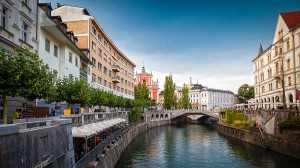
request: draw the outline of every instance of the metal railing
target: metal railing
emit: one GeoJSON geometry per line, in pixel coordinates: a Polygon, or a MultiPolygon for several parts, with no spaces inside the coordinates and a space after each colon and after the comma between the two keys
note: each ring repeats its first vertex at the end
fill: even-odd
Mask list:
{"type": "Polygon", "coordinates": [[[75,167],[81,168],[82,167],[87,167],[88,163],[90,163],[96,160],[96,157],[101,154],[102,154],[105,148],[108,148],[108,145],[111,144],[114,139],[115,139],[124,132],[128,130],[137,125],[136,123],[132,123],[134,124],[127,125],[127,126],[120,129],[113,133],[108,137],[100,143],[88,153],[75,164],[75,167]]]}

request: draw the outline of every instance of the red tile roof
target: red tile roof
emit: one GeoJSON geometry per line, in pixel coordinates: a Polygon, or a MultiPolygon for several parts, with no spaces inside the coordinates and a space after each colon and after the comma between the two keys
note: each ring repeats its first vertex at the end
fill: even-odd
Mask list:
{"type": "Polygon", "coordinates": [[[291,29],[295,27],[300,24],[300,11],[294,11],[292,12],[280,13],[280,14],[285,22],[289,29],[291,29]]]}

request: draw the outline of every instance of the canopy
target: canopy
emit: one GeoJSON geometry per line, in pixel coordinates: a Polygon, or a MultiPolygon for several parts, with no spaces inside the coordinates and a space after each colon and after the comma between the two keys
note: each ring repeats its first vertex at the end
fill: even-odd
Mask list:
{"type": "Polygon", "coordinates": [[[125,119],[117,118],[115,119],[107,120],[95,123],[84,125],[80,127],[73,127],[72,130],[72,136],[74,137],[83,138],[87,138],[92,136],[95,134],[102,132],[106,129],[114,126],[115,125],[119,124],[126,121],[125,119]]]}

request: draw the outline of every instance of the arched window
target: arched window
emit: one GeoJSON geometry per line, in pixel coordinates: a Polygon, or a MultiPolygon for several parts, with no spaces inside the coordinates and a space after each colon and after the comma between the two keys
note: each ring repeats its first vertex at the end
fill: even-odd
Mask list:
{"type": "Polygon", "coordinates": [[[287,69],[288,70],[290,70],[291,66],[290,65],[290,59],[288,59],[287,61],[286,59],[287,69]]]}

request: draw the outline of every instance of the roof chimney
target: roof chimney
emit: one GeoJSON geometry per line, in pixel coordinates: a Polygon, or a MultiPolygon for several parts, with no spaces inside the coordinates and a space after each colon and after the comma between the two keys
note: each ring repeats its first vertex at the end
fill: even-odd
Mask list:
{"type": "Polygon", "coordinates": [[[61,4],[59,3],[57,3],[57,8],[61,7],[61,4]]]}

